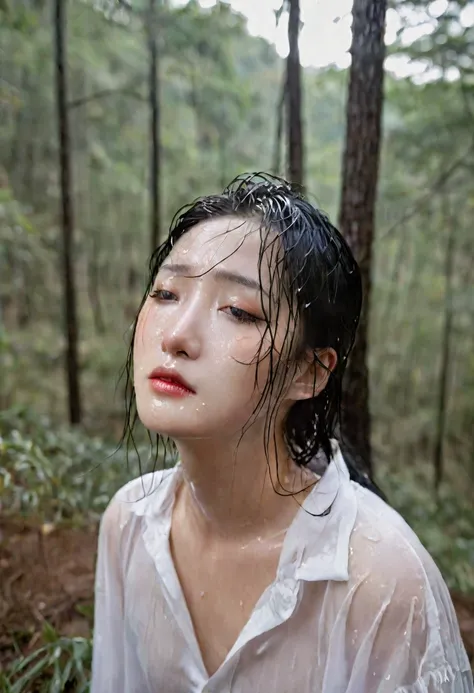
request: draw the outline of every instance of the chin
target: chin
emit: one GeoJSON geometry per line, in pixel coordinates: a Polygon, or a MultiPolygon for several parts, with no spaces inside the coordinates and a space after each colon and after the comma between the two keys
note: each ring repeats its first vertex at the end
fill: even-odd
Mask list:
{"type": "Polygon", "coordinates": [[[225,421],[220,417],[212,416],[212,412],[208,412],[205,419],[197,413],[193,416],[189,416],[183,411],[175,413],[167,411],[158,412],[141,411],[138,407],[138,412],[141,423],[149,430],[154,433],[173,440],[178,441],[205,439],[211,440],[240,434],[245,423],[239,428],[235,428],[235,417],[225,421]]]}

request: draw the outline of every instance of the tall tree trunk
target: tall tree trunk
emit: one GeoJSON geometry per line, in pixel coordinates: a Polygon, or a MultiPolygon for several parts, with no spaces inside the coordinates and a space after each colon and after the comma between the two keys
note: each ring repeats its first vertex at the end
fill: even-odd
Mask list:
{"type": "Polygon", "coordinates": [[[218,134],[218,146],[219,172],[220,182],[219,187],[223,190],[228,183],[227,170],[227,150],[228,134],[221,130],[218,134]]]}
{"type": "Polygon", "coordinates": [[[385,47],[384,37],[387,0],[354,0],[351,53],[352,57],[347,106],[346,140],[343,158],[343,178],[339,225],[361,268],[364,296],[364,303],[357,338],[348,367],[343,405],[343,433],[351,446],[364,461],[368,471],[372,471],[370,436],[369,385],[367,359],[367,343],[371,287],[371,267],[376,195],[380,151],[385,47]]]}
{"type": "Polygon", "coordinates": [[[91,239],[91,247],[87,257],[88,283],[88,292],[93,318],[94,327],[96,334],[103,335],[106,330],[100,294],[99,248],[96,229],[87,229],[91,239]]]}
{"type": "Polygon", "coordinates": [[[66,355],[66,371],[68,394],[69,418],[71,424],[79,424],[81,419],[81,404],[79,380],[78,341],[78,328],[76,310],[76,298],[73,261],[74,231],[69,125],[67,103],[67,84],[65,38],[66,20],[66,0],[54,0],[54,20],[56,67],[56,90],[59,148],[59,161],[61,185],[62,229],[62,266],[64,301],[64,320],[67,344],[66,355]]]}
{"type": "Polygon", "coordinates": [[[302,108],[301,69],[299,54],[300,11],[299,0],[289,0],[289,21],[288,28],[289,50],[287,61],[287,78],[288,138],[288,175],[291,182],[302,186],[304,182],[304,169],[303,156],[304,148],[303,141],[302,108]]]}
{"type": "Polygon", "coordinates": [[[446,427],[450,354],[451,348],[451,334],[454,314],[452,296],[452,289],[455,243],[455,225],[450,213],[448,193],[443,191],[443,225],[448,234],[445,262],[445,300],[444,323],[442,338],[442,353],[439,380],[438,413],[433,463],[434,469],[435,488],[438,492],[442,481],[444,465],[443,446],[446,427]]]}
{"type": "Polygon", "coordinates": [[[160,180],[160,153],[159,112],[158,53],[158,47],[157,34],[158,30],[157,13],[157,0],[149,0],[148,27],[149,67],[149,96],[150,118],[150,138],[151,142],[150,153],[150,232],[151,253],[157,247],[160,237],[160,196],[159,192],[160,180]]]}
{"type": "Polygon", "coordinates": [[[284,119],[285,106],[287,94],[287,83],[288,77],[287,70],[285,70],[277,105],[275,137],[273,159],[272,166],[272,170],[275,175],[280,175],[280,158],[282,146],[284,119]]]}

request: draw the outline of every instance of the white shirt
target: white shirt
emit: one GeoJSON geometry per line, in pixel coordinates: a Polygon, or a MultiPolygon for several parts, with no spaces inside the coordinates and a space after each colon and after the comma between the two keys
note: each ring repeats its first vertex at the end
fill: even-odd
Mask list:
{"type": "Polygon", "coordinates": [[[265,590],[221,667],[209,678],[201,656],[191,619],[170,554],[169,537],[175,492],[183,473],[180,466],[136,479],[120,490],[107,508],[101,523],[97,569],[92,693],[473,693],[474,689],[469,663],[464,649],[449,592],[435,564],[401,516],[373,494],[351,481],[341,453],[337,449],[333,460],[304,503],[287,532],[274,582],[265,590]]]}

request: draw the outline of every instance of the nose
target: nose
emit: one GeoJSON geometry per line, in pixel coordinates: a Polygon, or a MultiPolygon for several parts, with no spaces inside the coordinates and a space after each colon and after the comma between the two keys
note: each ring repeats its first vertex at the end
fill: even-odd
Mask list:
{"type": "Polygon", "coordinates": [[[200,354],[201,348],[201,341],[198,332],[198,327],[196,324],[196,317],[195,312],[190,305],[186,310],[180,312],[176,319],[170,318],[167,325],[162,334],[162,351],[177,357],[183,357],[193,360],[197,359],[200,354]]]}

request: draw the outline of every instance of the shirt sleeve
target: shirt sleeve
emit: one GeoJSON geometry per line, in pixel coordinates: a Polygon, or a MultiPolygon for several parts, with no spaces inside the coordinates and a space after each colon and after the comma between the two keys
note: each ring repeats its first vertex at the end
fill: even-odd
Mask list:
{"type": "Polygon", "coordinates": [[[124,590],[120,551],[121,515],[120,504],[115,498],[105,511],[100,524],[95,586],[94,630],[91,693],[126,693],[124,664],[125,644],[124,621],[124,590]]]}
{"type": "Polygon", "coordinates": [[[362,540],[359,550],[361,569],[351,591],[351,603],[347,613],[346,650],[348,663],[345,693],[461,693],[473,693],[474,689],[470,666],[461,638],[454,608],[446,585],[434,562],[421,545],[416,545],[396,532],[386,541],[381,541],[379,546],[362,540]]]}

